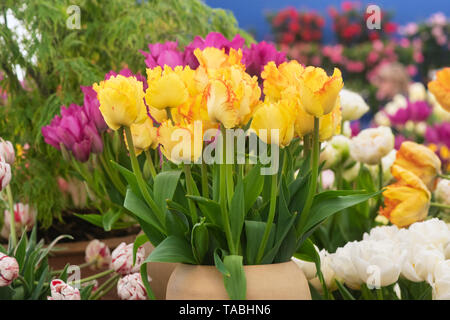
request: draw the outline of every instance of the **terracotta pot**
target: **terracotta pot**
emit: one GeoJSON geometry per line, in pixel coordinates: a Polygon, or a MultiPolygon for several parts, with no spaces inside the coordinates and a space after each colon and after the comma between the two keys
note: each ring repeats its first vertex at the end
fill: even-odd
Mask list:
{"type": "MultiPolygon", "coordinates": [[[[310,300],[311,296],[307,280],[301,269],[294,262],[291,261],[283,263],[266,265],[258,265],[244,266],[247,282],[247,300],[310,300]]],[[[167,289],[166,300],[228,300],[229,298],[224,286],[222,274],[213,266],[202,266],[180,264],[175,269],[170,278],[167,289]]]]}
{"type": "MultiPolygon", "coordinates": [[[[64,268],[66,264],[75,265],[80,265],[85,263],[85,250],[90,241],[81,241],[77,242],[61,243],[57,244],[58,251],[53,252],[49,259],[48,259],[50,267],[54,270],[60,270],[64,268]]],[[[121,243],[124,242],[128,244],[134,242],[136,235],[132,235],[128,236],[105,239],[100,239],[110,248],[111,252],[121,243]]],[[[88,267],[81,269],[81,277],[83,278],[88,277],[108,269],[104,268],[99,270],[93,270],[88,267]]],[[[106,300],[119,300],[116,289],[112,289],[101,299],[106,300]]],[[[99,286],[100,285],[109,278],[107,277],[98,279],[99,286]]]]}
{"type": "MultiPolygon", "coordinates": [[[[147,274],[153,279],[150,283],[151,288],[155,295],[157,300],[166,300],[166,292],[169,279],[172,273],[178,264],[174,263],[165,263],[151,262],[147,264],[147,274]]],[[[147,256],[153,251],[154,247],[151,243],[147,242],[144,246],[145,250],[147,256]]]]}

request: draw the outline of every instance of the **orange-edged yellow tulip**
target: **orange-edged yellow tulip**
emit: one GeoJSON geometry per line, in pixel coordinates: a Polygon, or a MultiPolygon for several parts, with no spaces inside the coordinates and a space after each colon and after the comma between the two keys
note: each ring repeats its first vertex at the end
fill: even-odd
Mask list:
{"type": "Polygon", "coordinates": [[[259,99],[261,91],[258,85],[257,78],[249,75],[239,67],[233,66],[219,70],[215,78],[209,79],[208,83],[203,93],[203,102],[207,109],[209,117],[211,121],[223,124],[226,129],[242,126],[248,123],[255,109],[260,103],[259,99]]]}
{"type": "Polygon", "coordinates": [[[165,157],[176,164],[183,163],[189,163],[196,162],[202,156],[203,140],[203,132],[201,124],[201,121],[188,124],[181,124],[173,125],[170,121],[166,121],[158,127],[157,136],[158,141],[161,146],[161,150],[165,157]]]}
{"type": "MultiPolygon", "coordinates": [[[[430,190],[435,190],[436,176],[440,173],[441,167],[441,162],[438,156],[430,149],[420,144],[410,141],[404,141],[402,144],[396,155],[396,159],[394,165],[400,166],[406,170],[410,171],[420,178],[428,188],[430,190]]],[[[398,179],[398,177],[393,174],[393,176],[398,179]]]]}
{"type": "Polygon", "coordinates": [[[428,214],[428,210],[430,205],[431,194],[421,179],[411,172],[397,165],[392,165],[392,173],[399,179],[396,183],[389,185],[383,193],[384,199],[384,208],[380,208],[380,214],[385,216],[389,219],[391,223],[399,227],[406,227],[416,222],[424,220],[428,214]]]}
{"type": "Polygon", "coordinates": [[[148,150],[150,148],[154,148],[158,145],[157,140],[157,128],[153,126],[153,122],[151,118],[147,118],[143,123],[132,124],[130,128],[133,140],[134,147],[138,156],[142,151],[148,150]]]}
{"type": "Polygon", "coordinates": [[[428,85],[429,90],[432,92],[436,99],[439,103],[446,111],[450,112],[450,67],[446,67],[436,73],[436,80],[429,82],[428,85]]]}
{"type": "Polygon", "coordinates": [[[263,142],[270,144],[277,144],[281,147],[288,146],[294,136],[294,128],[293,107],[285,100],[281,100],[277,102],[270,102],[268,101],[260,106],[256,111],[251,122],[251,127],[263,142]],[[273,129],[278,130],[278,137],[272,134],[273,129]]]}
{"type": "MultiPolygon", "coordinates": [[[[340,104],[338,99],[335,107],[332,112],[320,118],[319,123],[319,135],[320,141],[324,141],[329,140],[333,136],[340,133],[341,129],[341,120],[342,120],[340,104]]],[[[295,134],[300,137],[313,132],[314,128],[314,117],[308,113],[300,106],[295,109],[295,134]]]]}
{"type": "Polygon", "coordinates": [[[307,67],[301,76],[300,84],[298,88],[298,93],[300,98],[300,102],[306,112],[316,117],[321,117],[331,112],[334,108],[339,98],[339,93],[343,86],[343,81],[341,73],[339,69],[335,68],[333,75],[329,77],[323,69],[316,67],[307,67]]]}
{"type": "Polygon", "coordinates": [[[166,65],[163,71],[160,66],[158,66],[152,69],[147,69],[148,85],[145,95],[145,99],[149,107],[152,107],[158,109],[175,108],[184,103],[189,97],[189,89],[193,82],[188,82],[193,79],[193,71],[187,65],[185,68],[178,66],[173,69],[166,65]]]}
{"type": "Polygon", "coordinates": [[[199,89],[203,91],[211,79],[215,79],[219,78],[223,70],[233,66],[245,72],[245,65],[241,63],[242,55],[242,51],[231,48],[228,54],[226,54],[224,49],[220,49],[212,47],[208,47],[202,50],[198,49],[194,50],[194,54],[197,58],[199,62],[199,66],[196,70],[195,75],[195,82],[199,89]]]}
{"type": "Polygon", "coordinates": [[[100,107],[99,108],[106,123],[111,129],[116,130],[123,126],[130,126],[134,123],[144,121],[147,117],[147,112],[143,98],[144,98],[143,83],[139,81],[134,77],[126,77],[121,75],[117,75],[93,85],[93,89],[97,92],[97,97],[100,103],[100,107]]]}
{"type": "MultiPolygon", "coordinates": [[[[285,90],[290,88],[292,92],[298,94],[298,90],[299,80],[304,71],[304,67],[295,60],[290,60],[292,61],[282,63],[277,67],[275,63],[272,61],[267,64],[261,74],[261,76],[264,80],[263,85],[264,89],[263,90],[266,98],[275,101],[285,97],[285,90]]],[[[297,103],[299,97],[296,95],[293,99],[297,103]]]]}

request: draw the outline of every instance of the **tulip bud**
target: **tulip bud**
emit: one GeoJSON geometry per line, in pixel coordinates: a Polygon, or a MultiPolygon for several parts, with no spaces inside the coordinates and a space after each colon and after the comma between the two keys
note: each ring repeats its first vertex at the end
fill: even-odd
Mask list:
{"type": "Polygon", "coordinates": [[[85,260],[87,263],[94,262],[93,269],[98,268],[108,267],[111,262],[111,257],[110,250],[106,244],[96,239],[95,239],[90,242],[86,248],[85,253],[85,260]]]}
{"type": "Polygon", "coordinates": [[[51,296],[47,296],[47,300],[81,300],[80,291],[76,288],[74,288],[67,284],[63,281],[59,279],[56,279],[51,281],[50,286],[51,292],[51,296]]]}
{"type": "Polygon", "coordinates": [[[418,82],[411,84],[408,91],[409,91],[408,96],[409,94],[409,100],[412,102],[421,101],[425,101],[427,97],[427,92],[425,87],[422,83],[418,82]]]}
{"type": "Polygon", "coordinates": [[[18,277],[19,273],[19,266],[16,259],[12,257],[10,257],[0,252],[0,287],[4,287],[9,285],[18,277]]]}
{"type": "Polygon", "coordinates": [[[347,182],[351,182],[355,180],[357,177],[359,173],[360,169],[361,166],[359,162],[357,162],[349,168],[343,171],[342,176],[347,182]]]}
{"type": "Polygon", "coordinates": [[[11,169],[10,165],[6,162],[4,160],[2,156],[0,154],[0,191],[1,191],[10,183],[11,177],[11,169]]]}
{"type": "Polygon", "coordinates": [[[340,92],[340,96],[342,112],[342,117],[344,121],[349,120],[356,120],[360,118],[370,109],[364,100],[359,94],[343,88],[340,92]]]}
{"type": "Polygon", "coordinates": [[[133,243],[127,245],[123,241],[112,253],[111,267],[118,273],[124,275],[130,274],[132,273],[139,272],[141,264],[143,263],[145,256],[145,250],[142,246],[137,250],[136,257],[136,261],[133,267],[133,243]]]}
{"type": "Polygon", "coordinates": [[[12,144],[10,141],[6,141],[1,138],[0,139],[0,157],[2,156],[5,162],[11,165],[13,165],[15,160],[15,152],[12,144]]]}
{"type": "MultiPolygon", "coordinates": [[[[36,210],[27,204],[17,203],[13,205],[14,210],[15,224],[17,231],[24,229],[28,231],[32,229],[35,223],[36,219],[36,210]]],[[[4,225],[9,231],[10,229],[11,215],[9,210],[4,210],[4,225]]]]}
{"type": "MultiPolygon", "coordinates": [[[[121,300],[147,300],[147,295],[140,273],[134,273],[125,276],[118,281],[117,288],[118,295],[121,300]]],[[[148,281],[151,281],[150,277],[148,281]]]]}

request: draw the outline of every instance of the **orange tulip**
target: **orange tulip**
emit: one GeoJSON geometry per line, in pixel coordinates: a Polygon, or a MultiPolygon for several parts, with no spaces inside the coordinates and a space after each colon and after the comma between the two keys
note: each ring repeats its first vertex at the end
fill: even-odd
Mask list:
{"type": "MultiPolygon", "coordinates": [[[[434,190],[437,176],[440,172],[441,162],[438,156],[430,149],[424,146],[411,141],[404,141],[402,144],[396,155],[396,159],[393,165],[399,166],[406,170],[410,171],[420,178],[429,190],[434,190]]],[[[393,176],[398,179],[400,178],[393,173],[393,176]]]]}
{"type": "Polygon", "coordinates": [[[450,66],[441,70],[436,73],[436,80],[429,82],[428,85],[429,90],[433,93],[439,103],[446,111],[450,112],[450,66]]]}
{"type": "Polygon", "coordinates": [[[384,199],[384,208],[380,208],[380,214],[387,217],[390,221],[392,223],[399,227],[406,227],[415,222],[424,220],[427,216],[430,203],[431,195],[429,191],[421,179],[411,172],[397,165],[393,165],[391,169],[394,176],[400,179],[396,183],[389,185],[383,193],[384,199]]]}

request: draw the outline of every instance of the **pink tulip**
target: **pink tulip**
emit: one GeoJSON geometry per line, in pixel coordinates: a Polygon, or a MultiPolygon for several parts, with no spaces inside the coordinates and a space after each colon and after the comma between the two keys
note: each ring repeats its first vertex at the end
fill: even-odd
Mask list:
{"type": "Polygon", "coordinates": [[[50,287],[51,291],[51,296],[47,296],[47,300],[81,300],[81,298],[80,293],[78,289],[70,286],[63,281],[59,279],[56,279],[51,281],[50,287]]]}
{"type": "Polygon", "coordinates": [[[13,165],[15,160],[15,152],[12,144],[10,141],[6,141],[1,138],[0,139],[0,156],[3,156],[4,161],[11,165],[13,165]]]}
{"type": "Polygon", "coordinates": [[[133,244],[126,245],[123,241],[112,253],[111,267],[118,273],[124,275],[134,273],[139,271],[140,267],[144,260],[145,256],[145,250],[142,246],[137,250],[136,257],[136,262],[133,267],[133,244]]]}
{"type": "Polygon", "coordinates": [[[110,250],[106,244],[96,239],[90,242],[86,248],[85,253],[85,258],[86,262],[90,263],[95,261],[93,268],[99,268],[108,267],[111,262],[111,255],[110,250]]]}
{"type": "Polygon", "coordinates": [[[134,273],[125,276],[118,281],[117,288],[118,295],[121,300],[146,300],[147,296],[145,288],[140,273],[134,273]]]}
{"type": "Polygon", "coordinates": [[[11,177],[11,169],[10,165],[6,162],[4,160],[2,156],[0,154],[0,191],[1,191],[10,183],[11,177]]]}
{"type": "MultiPolygon", "coordinates": [[[[32,229],[35,223],[36,219],[36,210],[27,204],[20,203],[16,203],[14,206],[14,211],[15,223],[16,229],[20,231],[23,228],[28,231],[32,229]]],[[[10,211],[6,210],[4,212],[4,225],[9,231],[10,227],[11,216],[10,211]]]]}
{"type": "Polygon", "coordinates": [[[11,257],[8,256],[2,253],[0,253],[0,287],[4,287],[9,285],[18,277],[19,273],[19,266],[15,258],[11,257]]]}

